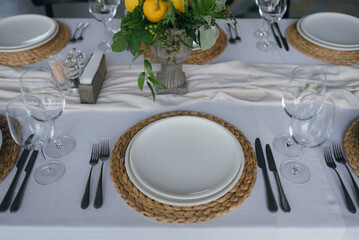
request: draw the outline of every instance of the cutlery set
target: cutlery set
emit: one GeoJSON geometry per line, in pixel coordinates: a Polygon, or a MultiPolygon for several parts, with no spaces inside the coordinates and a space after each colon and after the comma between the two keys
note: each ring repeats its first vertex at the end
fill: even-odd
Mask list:
{"type": "Polygon", "coordinates": [[[78,22],[76,26],[72,36],[70,40],[70,42],[74,42],[83,40],[83,33],[85,29],[89,26],[89,23],[87,22],[78,22]],[[80,33],[78,37],[76,37],[78,31],[80,31],[80,33]]]}
{"type": "Polygon", "coordinates": [[[342,179],[337,170],[337,166],[335,162],[334,163],[334,159],[339,163],[343,164],[346,168],[351,179],[355,192],[358,204],[359,204],[359,189],[349,169],[346,164],[347,162],[340,144],[333,144],[333,151],[331,151],[330,147],[325,147],[324,150],[324,158],[326,163],[329,168],[333,169],[338,177],[341,186],[343,191],[346,204],[346,206],[349,212],[354,213],[357,211],[353,201],[350,196],[348,191],[343,182],[342,179]]]}
{"type": "MultiPolygon", "coordinates": [[[[274,212],[278,212],[278,207],[273,193],[268,174],[264,156],[260,139],[258,137],[255,141],[255,150],[257,158],[258,166],[262,169],[264,177],[265,184],[267,196],[267,202],[269,211],[274,212]]],[[[291,208],[284,192],[279,176],[275,163],[271,149],[267,143],[266,148],[266,153],[269,169],[271,171],[274,173],[279,192],[280,204],[281,207],[284,212],[290,212],[291,208]]]]}
{"type": "Polygon", "coordinates": [[[92,149],[91,155],[89,163],[91,165],[91,169],[90,170],[89,175],[85,189],[81,203],[81,208],[83,209],[87,209],[90,203],[90,191],[91,179],[93,168],[93,167],[97,165],[100,159],[102,161],[101,170],[98,182],[95,199],[94,202],[94,207],[97,209],[103,206],[103,202],[102,179],[104,162],[109,159],[110,155],[109,144],[109,139],[106,137],[101,137],[101,143],[99,144],[93,144],[92,149]]]}
{"type": "Polygon", "coordinates": [[[228,30],[230,35],[229,42],[229,43],[234,44],[237,42],[235,41],[241,42],[241,39],[238,34],[237,28],[235,23],[227,23],[228,30]],[[232,30],[231,29],[233,28],[236,35],[235,39],[232,34],[232,30]]]}
{"type": "Polygon", "coordinates": [[[288,50],[289,52],[289,47],[288,43],[286,39],[282,34],[278,24],[277,22],[276,22],[271,25],[271,30],[278,46],[280,48],[282,48],[282,44],[287,52],[288,50]],[[274,29],[278,32],[279,36],[276,33],[274,29]]]}

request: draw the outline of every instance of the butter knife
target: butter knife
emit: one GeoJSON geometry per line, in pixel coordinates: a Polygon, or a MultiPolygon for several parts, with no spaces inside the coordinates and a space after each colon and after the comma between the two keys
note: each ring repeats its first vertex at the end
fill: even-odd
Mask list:
{"type": "Polygon", "coordinates": [[[258,137],[255,141],[255,149],[257,158],[258,166],[262,169],[264,177],[266,189],[267,197],[267,201],[268,207],[271,212],[276,212],[278,211],[278,207],[274,196],[273,193],[268,175],[263,152],[260,140],[258,137]]]}
{"type": "Polygon", "coordinates": [[[38,151],[33,151],[31,155],[30,159],[27,164],[25,170],[26,174],[19,190],[10,208],[10,211],[13,212],[17,211],[20,208],[23,196],[27,185],[28,179],[30,175],[36,159],[38,154],[38,151]]]}
{"type": "Polygon", "coordinates": [[[288,51],[289,51],[289,46],[287,41],[285,37],[284,38],[280,30],[279,26],[277,22],[275,22],[274,25],[275,27],[278,31],[280,37],[285,49],[288,51]]]}
{"type": "Polygon", "coordinates": [[[281,183],[278,172],[276,166],[271,149],[269,145],[267,143],[266,147],[266,151],[267,159],[270,171],[271,171],[274,173],[278,188],[279,192],[281,207],[285,212],[290,212],[291,209],[287,199],[281,183]]]}
{"type": "Polygon", "coordinates": [[[282,48],[282,45],[279,38],[276,34],[273,27],[273,23],[271,26],[271,30],[275,39],[277,44],[279,47],[280,48],[282,48]]]}
{"type": "Polygon", "coordinates": [[[21,172],[30,152],[30,150],[26,149],[24,149],[16,165],[17,170],[9,188],[6,194],[1,203],[0,208],[0,212],[3,212],[7,210],[10,205],[11,200],[19,177],[21,172]]]}

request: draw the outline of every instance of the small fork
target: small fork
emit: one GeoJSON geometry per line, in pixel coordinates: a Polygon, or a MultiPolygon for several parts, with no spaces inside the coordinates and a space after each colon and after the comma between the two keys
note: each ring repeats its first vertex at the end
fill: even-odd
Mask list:
{"type": "Polygon", "coordinates": [[[358,203],[359,203],[359,190],[358,186],[355,181],[348,167],[347,166],[347,161],[343,153],[343,151],[339,143],[335,144],[333,144],[333,151],[335,160],[340,163],[344,165],[346,168],[352,181],[355,191],[358,203]]]}
{"type": "Polygon", "coordinates": [[[82,199],[81,206],[82,209],[86,209],[89,205],[90,186],[92,171],[94,166],[98,163],[99,159],[99,144],[93,144],[92,149],[92,151],[89,163],[91,166],[91,167],[88,179],[83,197],[82,199]]]}
{"type": "Polygon", "coordinates": [[[336,173],[340,181],[345,197],[347,209],[352,213],[356,213],[356,208],[345,186],[339,174],[336,169],[336,165],[331,154],[330,148],[329,147],[325,147],[324,150],[324,156],[327,166],[333,169],[336,173]]]}
{"type": "Polygon", "coordinates": [[[101,170],[97,188],[96,195],[94,203],[94,207],[96,208],[100,208],[101,207],[103,203],[102,184],[102,179],[104,162],[109,159],[110,155],[109,146],[109,141],[108,137],[101,137],[101,143],[100,158],[102,161],[101,170]]]}
{"type": "Polygon", "coordinates": [[[76,42],[76,34],[79,29],[83,27],[82,26],[85,24],[82,22],[78,22],[80,23],[77,23],[75,30],[71,39],[69,40],[72,42],[76,42]]]}

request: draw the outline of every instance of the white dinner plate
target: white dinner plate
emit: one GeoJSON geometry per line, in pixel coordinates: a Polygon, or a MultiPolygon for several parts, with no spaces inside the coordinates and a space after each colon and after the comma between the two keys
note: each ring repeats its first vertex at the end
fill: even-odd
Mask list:
{"type": "Polygon", "coordinates": [[[333,46],[340,47],[359,47],[359,18],[352,16],[340,13],[328,12],[323,12],[310,15],[304,17],[300,24],[302,31],[312,39],[314,39],[318,42],[333,46]]]}
{"type": "Polygon", "coordinates": [[[304,18],[301,18],[297,23],[297,29],[300,35],[307,40],[312,43],[319,46],[330,49],[344,51],[350,51],[359,50],[359,47],[340,47],[335,45],[327,44],[320,42],[315,39],[314,39],[309,36],[302,30],[301,25],[302,22],[304,18]]]}
{"type": "Polygon", "coordinates": [[[210,120],[198,117],[188,116],[178,116],[160,120],[142,129],[133,139],[127,150],[126,168],[129,172],[130,179],[145,194],[159,201],[177,205],[195,205],[210,201],[221,196],[231,189],[238,180],[243,170],[244,164],[244,155],[241,146],[235,137],[224,127],[210,120]]]}
{"type": "Polygon", "coordinates": [[[58,30],[58,25],[56,21],[48,17],[40,15],[32,14],[26,14],[22,15],[19,15],[6,18],[0,20],[0,49],[3,50],[22,49],[45,41],[54,36],[54,32],[58,30]]]}

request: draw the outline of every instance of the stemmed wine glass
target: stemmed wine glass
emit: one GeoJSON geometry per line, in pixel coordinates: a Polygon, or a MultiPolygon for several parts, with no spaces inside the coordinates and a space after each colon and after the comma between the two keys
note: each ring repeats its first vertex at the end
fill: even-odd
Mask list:
{"type": "MultiPolygon", "coordinates": [[[[7,105],[6,110],[6,115],[11,135],[14,140],[19,146],[32,150],[40,150],[45,160],[46,158],[43,150],[46,145],[50,141],[54,134],[54,129],[53,122],[49,119],[47,119],[46,111],[43,106],[40,99],[33,96],[26,96],[30,102],[38,104],[36,116],[41,117],[43,120],[38,120],[31,116],[26,109],[22,96],[18,96],[10,101],[7,105]]],[[[64,164],[58,161],[49,161],[37,168],[35,172],[35,180],[40,184],[50,184],[56,182],[64,175],[65,169],[64,164]]]]}
{"type": "Polygon", "coordinates": [[[258,0],[259,12],[263,19],[266,21],[267,25],[265,32],[264,38],[256,44],[256,47],[262,51],[272,51],[276,49],[277,49],[277,47],[276,43],[270,41],[269,39],[271,31],[270,31],[272,23],[279,21],[283,16],[287,8],[287,0],[258,0]]]}
{"type": "MultiPolygon", "coordinates": [[[[261,27],[260,29],[255,31],[253,35],[257,38],[259,39],[263,39],[261,38],[265,37],[266,31],[265,33],[264,26],[265,22],[263,18],[261,22],[261,27]]],[[[259,0],[255,0],[255,3],[258,7],[259,10],[259,0]]]]}
{"type": "MultiPolygon", "coordinates": [[[[300,101],[296,108],[295,113],[298,116],[303,116],[303,118],[299,117],[292,117],[290,127],[290,133],[294,141],[298,144],[303,147],[300,158],[301,160],[304,153],[304,149],[317,147],[323,144],[330,136],[333,128],[335,116],[335,105],[331,99],[326,97],[321,97],[315,94],[313,95],[310,94],[303,97],[300,101]],[[305,116],[309,115],[312,110],[306,103],[308,101],[310,107],[312,104],[321,106],[319,110],[310,119],[305,119],[305,116]]],[[[308,181],[311,175],[308,167],[304,163],[291,160],[289,160],[282,163],[280,167],[281,174],[290,181],[296,183],[304,183],[308,181]]]]}
{"type": "MultiPolygon", "coordinates": [[[[295,116],[295,109],[298,104],[303,96],[310,94],[315,94],[323,98],[326,90],[326,74],[319,69],[311,66],[299,66],[293,70],[290,79],[287,84],[283,92],[282,99],[282,106],[289,117],[298,117],[307,119],[311,117],[319,110],[320,106],[318,101],[314,102],[317,103],[307,107],[311,107],[310,111],[306,111],[306,115],[295,116]]],[[[290,135],[280,135],[275,137],[273,141],[273,146],[277,152],[286,156],[294,157],[295,156],[299,156],[301,149],[300,145],[296,144],[293,140],[290,135]]],[[[303,102],[300,106],[304,106],[303,102]]]]}
{"type": "MultiPolygon", "coordinates": [[[[63,93],[56,84],[56,80],[50,70],[46,68],[37,68],[25,71],[20,77],[20,86],[21,92],[25,106],[31,116],[40,121],[43,121],[49,119],[55,124],[55,120],[63,113],[65,106],[65,97],[63,93]],[[40,105],[30,96],[33,96],[40,99],[46,113],[45,120],[42,114],[38,115],[39,113],[38,109],[40,105]]],[[[57,136],[46,146],[45,151],[46,155],[53,158],[59,158],[70,154],[74,149],[76,145],[75,139],[69,136],[57,136]]]]}
{"type": "Polygon", "coordinates": [[[112,35],[111,31],[109,29],[108,24],[114,17],[116,15],[117,9],[119,2],[118,0],[89,0],[89,11],[95,18],[97,20],[103,23],[104,24],[105,36],[105,40],[98,45],[98,49],[102,50],[104,52],[110,52],[111,50],[111,43],[110,38],[111,40],[112,35]]]}

